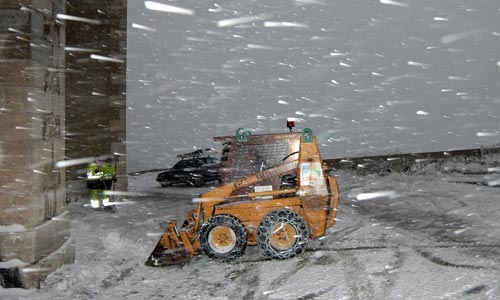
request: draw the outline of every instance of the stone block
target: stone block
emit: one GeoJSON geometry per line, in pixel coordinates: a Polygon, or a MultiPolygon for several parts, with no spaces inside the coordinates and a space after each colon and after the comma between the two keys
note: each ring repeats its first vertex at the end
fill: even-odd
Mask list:
{"type": "MultiPolygon", "coordinates": [[[[86,71],[75,71],[66,73],[66,82],[72,84],[67,87],[69,95],[84,96],[92,97],[92,92],[96,92],[100,93],[105,94],[108,89],[109,79],[108,75],[106,74],[88,71],[87,66],[89,64],[84,64],[86,71]]],[[[88,53],[84,55],[88,57],[88,53]]]]}
{"type": "Polygon", "coordinates": [[[0,3],[0,8],[3,8],[0,11],[0,32],[13,32],[8,29],[17,30],[20,35],[24,37],[29,37],[30,29],[30,15],[28,12],[20,10],[19,2],[15,7],[10,3],[10,0],[7,0],[7,3],[0,3]]]}
{"type": "Polygon", "coordinates": [[[4,262],[16,258],[21,260],[26,263],[33,264],[48,256],[62,246],[70,237],[70,232],[69,211],[64,212],[46,221],[40,225],[31,229],[21,226],[21,224],[15,223],[8,225],[3,225],[0,234],[0,256],[4,262]],[[13,230],[9,231],[12,226],[13,230]]]}
{"type": "Polygon", "coordinates": [[[29,39],[21,37],[17,39],[17,35],[14,33],[0,33],[0,60],[13,59],[25,59],[29,58],[31,48],[29,39]]]}
{"type": "MultiPolygon", "coordinates": [[[[2,172],[5,176],[0,176],[0,195],[8,193],[11,188],[14,192],[16,188],[29,188],[31,174],[26,170],[24,165],[17,164],[13,158],[6,155],[3,157],[6,158],[2,163],[2,172]]],[[[20,158],[24,160],[24,156],[20,158]]]]}
{"type": "Polygon", "coordinates": [[[0,268],[0,285],[6,288],[41,288],[44,280],[51,273],[63,265],[73,263],[75,259],[75,247],[73,239],[67,239],[69,240],[58,249],[42,260],[35,264],[27,264],[19,260],[16,260],[11,263],[5,264],[13,266],[0,268]]]}
{"type": "Polygon", "coordinates": [[[8,87],[4,87],[0,86],[0,109],[6,114],[23,112],[27,112],[31,110],[29,106],[28,95],[29,88],[8,87]]]}
{"type": "Polygon", "coordinates": [[[40,206],[40,202],[39,198],[44,196],[42,194],[34,192],[30,183],[26,184],[26,182],[19,182],[18,176],[14,174],[16,177],[11,184],[2,186],[2,191],[0,194],[0,225],[20,224],[28,228],[31,228],[38,223],[44,220],[43,215],[36,208],[40,206]],[[38,197],[35,200],[34,197],[38,197]]]}
{"type": "Polygon", "coordinates": [[[18,276],[19,287],[26,288],[41,288],[44,280],[51,273],[63,265],[73,263],[75,259],[75,247],[73,239],[69,238],[60,248],[34,265],[25,266],[18,268],[19,278],[18,276]]]}
{"type": "Polygon", "coordinates": [[[0,86],[12,86],[33,87],[44,88],[45,84],[45,74],[47,70],[47,67],[41,64],[28,60],[10,60],[6,61],[0,61],[0,86]]]}
{"type": "MultiPolygon", "coordinates": [[[[19,167],[20,171],[15,169],[10,171],[8,176],[4,176],[1,180],[0,203],[0,225],[6,225],[15,223],[20,224],[28,228],[36,226],[52,215],[56,214],[58,202],[57,199],[58,188],[55,184],[53,187],[47,187],[48,183],[54,175],[42,168],[34,169],[19,167]],[[51,208],[50,214],[47,210],[51,208]]],[[[60,199],[65,196],[59,195],[60,199]]]]}
{"type": "Polygon", "coordinates": [[[32,212],[31,222],[32,226],[36,226],[42,223],[46,220],[52,217],[57,214],[56,211],[56,195],[57,189],[47,189],[42,192],[37,194],[33,193],[32,195],[31,214],[32,212]]]}
{"type": "Polygon", "coordinates": [[[118,132],[125,131],[126,129],[126,124],[125,120],[110,120],[109,123],[111,132],[118,132]]]}
{"type": "Polygon", "coordinates": [[[26,6],[30,4],[31,4],[32,0],[2,0],[0,3],[0,9],[18,9],[22,6],[26,6]]]}
{"type": "Polygon", "coordinates": [[[35,261],[38,261],[50,255],[50,253],[54,252],[60,247],[68,240],[71,235],[70,229],[69,214],[68,210],[60,214],[53,217],[39,226],[34,229],[35,235],[35,254],[34,252],[35,261]]]}
{"type": "Polygon", "coordinates": [[[44,91],[40,88],[9,86],[0,86],[0,107],[4,113],[8,113],[10,115],[13,113],[34,113],[38,114],[43,113],[53,113],[56,115],[64,115],[64,101],[60,100],[61,96],[49,91],[44,91]],[[63,103],[58,104],[58,101],[63,103]]]}
{"type": "Polygon", "coordinates": [[[13,141],[24,140],[30,139],[33,133],[33,121],[29,114],[13,113],[9,113],[9,116],[7,117],[0,118],[0,128],[3,128],[0,132],[0,140],[7,142],[13,141]]]}
{"type": "Polygon", "coordinates": [[[9,157],[2,162],[2,169],[7,170],[9,175],[0,177],[0,217],[0,224],[7,224],[17,219],[17,223],[32,227],[65,209],[65,184],[64,171],[53,169],[56,158],[63,158],[64,139],[54,139],[49,142],[41,140],[30,140],[7,143],[2,144],[3,157],[9,157]]]}
{"type": "Polygon", "coordinates": [[[3,245],[0,248],[0,256],[2,259],[2,261],[8,261],[12,259],[19,259],[26,263],[35,262],[34,249],[35,232],[31,231],[26,228],[23,229],[18,223],[14,223],[7,226],[2,226],[2,230],[0,233],[0,245],[3,245]],[[12,231],[6,231],[11,227],[15,227],[12,231]]]}
{"type": "MultiPolygon", "coordinates": [[[[25,169],[27,165],[31,163],[30,152],[30,145],[31,141],[27,140],[17,140],[13,141],[2,141],[2,154],[3,158],[2,163],[2,168],[5,168],[9,173],[15,170],[19,171],[20,168],[25,169]]],[[[5,177],[7,176],[0,176],[0,183],[5,177]]]]}
{"type": "Polygon", "coordinates": [[[1,188],[0,195],[10,195],[8,196],[17,195],[26,195],[26,193],[32,190],[33,183],[31,182],[32,172],[24,168],[24,166],[16,166],[18,165],[8,163],[7,166],[13,166],[13,168],[5,168],[4,174],[8,176],[1,176],[0,181],[0,186],[1,188]]]}

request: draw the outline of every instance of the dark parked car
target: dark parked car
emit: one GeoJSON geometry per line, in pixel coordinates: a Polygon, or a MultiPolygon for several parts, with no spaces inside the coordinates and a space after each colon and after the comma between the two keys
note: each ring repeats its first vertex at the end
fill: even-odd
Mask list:
{"type": "Polygon", "coordinates": [[[201,157],[194,157],[180,160],[171,168],[158,174],[156,180],[158,182],[164,187],[170,186],[176,184],[184,184],[198,187],[203,186],[206,182],[217,181],[221,182],[221,176],[219,171],[220,165],[219,161],[216,158],[208,156],[201,157]]]}

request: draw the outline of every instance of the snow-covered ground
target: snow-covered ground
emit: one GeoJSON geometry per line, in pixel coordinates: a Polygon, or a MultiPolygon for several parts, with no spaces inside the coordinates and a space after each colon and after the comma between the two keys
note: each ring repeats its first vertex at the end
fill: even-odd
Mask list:
{"type": "Polygon", "coordinates": [[[131,194],[118,208],[116,213],[93,211],[79,202],[70,204],[73,237],[76,244],[76,261],[51,274],[40,290],[0,289],[0,299],[260,299],[500,299],[500,204],[499,187],[486,185],[498,180],[500,176],[494,169],[489,175],[444,174],[429,172],[418,175],[392,175],[355,177],[348,173],[337,173],[341,192],[338,220],[325,237],[311,242],[303,255],[287,260],[265,260],[255,247],[249,247],[246,254],[237,261],[230,264],[211,260],[204,255],[197,256],[185,265],[160,268],[144,267],[144,262],[154,247],[167,221],[172,218],[183,219],[188,210],[194,206],[191,199],[206,189],[177,187],[164,189],[156,185],[154,172],[129,177],[131,194]]]}

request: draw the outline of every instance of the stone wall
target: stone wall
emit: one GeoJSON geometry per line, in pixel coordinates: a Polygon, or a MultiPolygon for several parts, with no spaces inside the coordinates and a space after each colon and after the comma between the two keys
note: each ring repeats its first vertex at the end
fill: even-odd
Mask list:
{"type": "Polygon", "coordinates": [[[66,178],[64,169],[55,169],[54,164],[65,157],[65,78],[64,74],[65,56],[64,48],[65,40],[64,23],[54,18],[56,12],[65,13],[65,0],[11,1],[0,1],[0,129],[0,170],[3,174],[0,178],[0,283],[4,286],[19,286],[26,287],[37,286],[45,276],[63,263],[71,262],[74,258],[74,250],[71,242],[69,217],[66,208],[66,178]]]}
{"type": "Polygon", "coordinates": [[[500,167],[500,147],[490,147],[488,148],[459,150],[451,151],[401,154],[346,158],[328,159],[324,161],[330,168],[337,170],[345,170],[357,175],[378,174],[384,175],[393,172],[398,173],[415,174],[424,173],[428,171],[446,173],[458,172],[468,174],[487,174],[489,168],[500,167]]]}
{"type": "MultiPolygon", "coordinates": [[[[66,104],[68,108],[66,114],[66,155],[68,159],[74,159],[113,154],[115,159],[118,179],[116,189],[123,191],[127,189],[126,164],[125,131],[126,127],[125,112],[126,88],[125,84],[126,66],[126,15],[127,9],[125,0],[105,0],[101,1],[85,0],[67,2],[67,14],[87,19],[82,21],[66,21],[66,54],[66,104]]],[[[70,168],[67,173],[68,185],[72,193],[68,196],[75,200],[86,197],[83,179],[85,175],[85,165],[81,165],[70,168]]]]}

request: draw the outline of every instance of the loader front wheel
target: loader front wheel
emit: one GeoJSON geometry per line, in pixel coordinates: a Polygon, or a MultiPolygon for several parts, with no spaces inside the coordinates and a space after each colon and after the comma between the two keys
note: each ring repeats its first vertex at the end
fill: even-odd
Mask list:
{"type": "Polygon", "coordinates": [[[208,257],[227,261],[231,261],[237,258],[243,254],[246,248],[246,232],[244,227],[238,219],[229,215],[219,215],[212,217],[201,227],[199,237],[201,247],[203,251],[208,257]]]}
{"type": "Polygon", "coordinates": [[[296,213],[289,209],[279,209],[271,212],[263,218],[259,226],[258,233],[258,244],[261,251],[264,255],[276,259],[284,259],[291,258],[299,254],[303,253],[306,247],[308,239],[308,229],[304,220],[296,213]]]}

